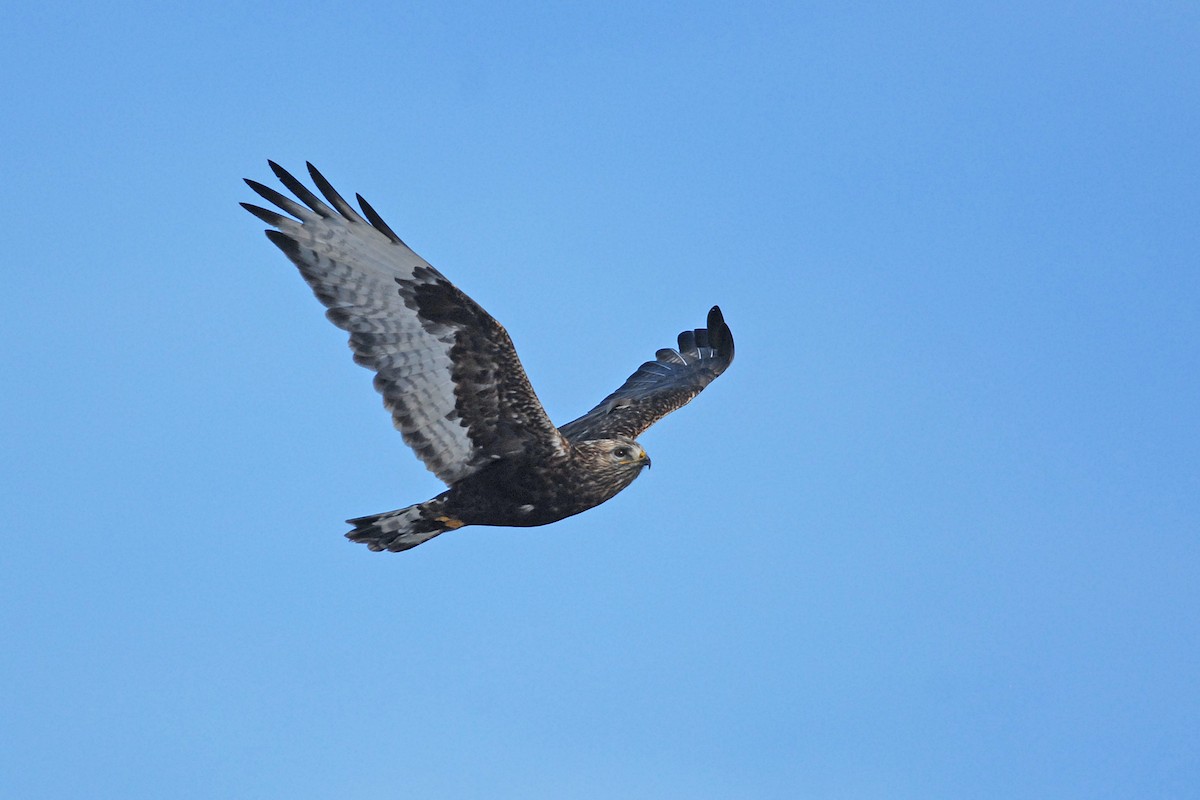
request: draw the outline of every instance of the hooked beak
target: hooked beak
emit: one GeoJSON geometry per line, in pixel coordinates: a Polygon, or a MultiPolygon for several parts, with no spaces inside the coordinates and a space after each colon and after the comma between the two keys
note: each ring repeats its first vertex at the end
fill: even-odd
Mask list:
{"type": "Polygon", "coordinates": [[[641,456],[641,460],[644,464],[644,468],[649,468],[653,465],[650,458],[643,449],[641,456]]]}

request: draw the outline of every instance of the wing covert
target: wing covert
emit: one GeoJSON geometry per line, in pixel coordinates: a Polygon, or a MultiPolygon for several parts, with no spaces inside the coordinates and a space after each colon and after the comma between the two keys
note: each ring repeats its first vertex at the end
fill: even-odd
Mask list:
{"type": "Polygon", "coordinates": [[[290,216],[244,202],[242,207],[274,228],[265,234],[296,265],[334,324],[348,332],[355,362],[375,372],[374,382],[404,439],[431,471],[450,485],[497,458],[549,458],[565,456],[568,445],[547,416],[529,382],[507,332],[494,318],[406,245],[359,195],[360,216],[310,163],[308,170],[324,201],[276,163],[268,162],[279,180],[300,202],[252,180],[245,181],[255,192],[290,216]]]}
{"type": "Polygon", "coordinates": [[[709,312],[705,329],[683,331],[678,338],[678,350],[662,349],[656,352],[656,360],[644,363],[621,386],[585,415],[560,427],[560,431],[572,442],[618,436],[635,438],[658,420],[689,402],[728,367],[734,357],[734,344],[731,332],[719,308],[715,305],[709,312]]]}

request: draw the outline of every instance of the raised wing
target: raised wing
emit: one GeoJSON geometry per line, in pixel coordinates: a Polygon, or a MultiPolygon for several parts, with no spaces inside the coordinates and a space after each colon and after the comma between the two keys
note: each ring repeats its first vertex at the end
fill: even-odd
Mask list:
{"type": "Polygon", "coordinates": [[[364,218],[342,198],[310,163],[308,170],[324,201],[277,164],[268,162],[277,177],[304,205],[258,182],[245,181],[255,192],[290,216],[243,202],[242,207],[276,229],[265,233],[299,269],[335,325],[349,332],[355,362],[376,372],[374,382],[404,439],[431,471],[450,485],[494,460],[507,457],[543,460],[565,456],[569,447],[545,413],[530,384],[509,337],[501,325],[410,248],[386,225],[364,198],[356,196],[364,218]]]}
{"type": "Polygon", "coordinates": [[[731,332],[718,307],[714,306],[709,312],[706,329],[683,331],[678,338],[678,350],[664,349],[657,351],[655,361],[646,362],[618,389],[585,415],[559,428],[571,442],[620,436],[634,438],[664,416],[688,403],[729,366],[734,357],[734,344],[731,332]]]}

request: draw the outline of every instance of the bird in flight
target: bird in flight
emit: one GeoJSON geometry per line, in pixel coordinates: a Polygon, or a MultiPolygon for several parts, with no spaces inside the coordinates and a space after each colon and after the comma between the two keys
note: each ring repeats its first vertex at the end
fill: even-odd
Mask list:
{"type": "Polygon", "coordinates": [[[374,384],[408,446],[449,489],[428,501],[397,510],[347,520],[354,528],[345,536],[375,551],[405,551],[445,532],[469,525],[530,527],[552,523],[606,502],[626,487],[652,462],[635,438],[661,418],[689,402],[728,367],[734,356],[733,336],[718,307],[709,310],[705,327],[678,334],[678,349],[659,349],[654,360],[642,364],[619,388],[584,415],[558,428],[551,422],[531,386],[506,330],[475,302],[406,245],[359,194],[356,211],[310,163],[307,171],[324,200],[276,163],[267,162],[278,179],[300,202],[249,178],[248,187],[285,214],[245,202],[240,205],[273,228],[264,233],[295,264],[335,325],[348,332],[354,362],[375,372],[374,384]]]}

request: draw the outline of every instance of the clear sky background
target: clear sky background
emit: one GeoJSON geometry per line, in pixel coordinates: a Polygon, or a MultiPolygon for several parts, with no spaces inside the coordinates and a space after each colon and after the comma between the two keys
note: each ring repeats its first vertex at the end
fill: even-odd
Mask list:
{"type": "Polygon", "coordinates": [[[1200,797],[1200,9],[1193,3],[620,4],[117,4],[14,7],[0,31],[0,206],[3,212],[0,619],[0,796],[15,798],[1114,798],[1200,797]],[[423,501],[441,486],[406,449],[362,371],[295,271],[236,202],[255,199],[240,179],[271,181],[267,157],[298,171],[311,159],[345,195],[361,191],[410,244],[506,325],[551,416],[562,423],[584,411],[719,302],[738,340],[736,363],[694,403],[640,437],[656,466],[610,504],[547,528],[459,530],[404,554],[373,554],[342,539],[343,519],[423,501]]]}

